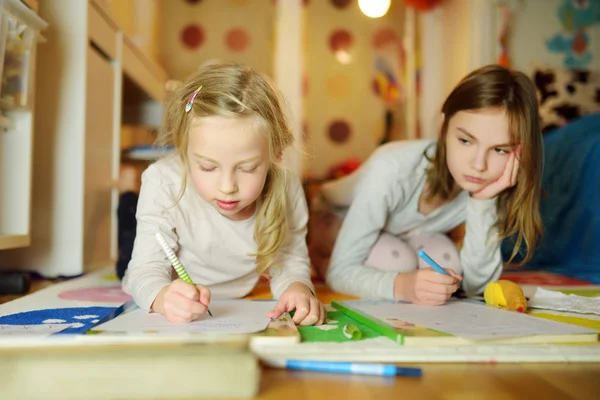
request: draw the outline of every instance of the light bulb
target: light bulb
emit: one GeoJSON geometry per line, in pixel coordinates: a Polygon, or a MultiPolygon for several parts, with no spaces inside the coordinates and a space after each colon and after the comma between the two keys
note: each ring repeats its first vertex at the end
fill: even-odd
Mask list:
{"type": "Polygon", "coordinates": [[[358,0],[358,4],[360,9],[367,17],[374,18],[379,18],[385,15],[389,9],[391,4],[391,0],[358,0]]]}
{"type": "Polygon", "coordinates": [[[344,65],[348,64],[352,61],[352,57],[348,51],[344,50],[339,50],[335,52],[335,57],[337,61],[344,65]]]}

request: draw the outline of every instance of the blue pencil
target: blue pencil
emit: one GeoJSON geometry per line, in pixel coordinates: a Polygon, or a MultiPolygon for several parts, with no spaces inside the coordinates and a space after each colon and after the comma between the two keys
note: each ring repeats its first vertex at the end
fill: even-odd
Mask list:
{"type": "Polygon", "coordinates": [[[442,274],[449,275],[449,273],[445,270],[438,264],[426,254],[423,250],[419,250],[418,253],[419,257],[420,257],[426,262],[437,272],[442,274]]]}
{"type": "Polygon", "coordinates": [[[422,376],[422,368],[399,367],[392,364],[362,363],[340,362],[315,361],[305,360],[296,360],[292,359],[288,360],[271,359],[263,360],[268,366],[300,370],[338,373],[367,375],[390,376],[397,376],[418,377],[422,376]]]}

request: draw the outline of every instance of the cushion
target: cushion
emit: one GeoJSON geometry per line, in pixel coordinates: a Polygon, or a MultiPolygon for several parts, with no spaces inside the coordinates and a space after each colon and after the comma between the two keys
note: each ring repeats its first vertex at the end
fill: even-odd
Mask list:
{"type": "Polygon", "coordinates": [[[581,70],[545,67],[536,67],[533,74],[533,80],[538,92],[542,129],[544,133],[552,129],[563,126],[568,122],[576,119],[582,116],[600,111],[600,71],[581,70]]]}

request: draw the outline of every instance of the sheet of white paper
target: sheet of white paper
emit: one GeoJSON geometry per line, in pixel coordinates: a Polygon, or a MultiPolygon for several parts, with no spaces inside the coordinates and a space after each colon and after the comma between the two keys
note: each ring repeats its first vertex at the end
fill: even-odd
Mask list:
{"type": "Polygon", "coordinates": [[[0,336],[49,336],[53,334],[64,330],[70,327],[70,324],[51,324],[29,325],[6,325],[2,324],[0,327],[0,336]]]}
{"type": "Polygon", "coordinates": [[[356,301],[346,302],[350,305],[379,318],[394,318],[472,340],[484,340],[539,335],[559,335],[589,333],[598,332],[593,330],[577,326],[534,317],[513,311],[502,310],[481,304],[457,300],[452,300],[441,306],[428,306],[405,303],[395,303],[356,301]]]}
{"type": "Polygon", "coordinates": [[[528,306],[534,308],[573,312],[583,314],[595,314],[600,315],[600,297],[585,297],[571,294],[567,295],[563,293],[538,287],[534,296],[528,301],[528,306]]]}
{"type": "Polygon", "coordinates": [[[210,317],[207,313],[199,320],[189,323],[169,323],[164,316],[156,313],[150,314],[138,308],[132,310],[94,328],[95,330],[117,332],[142,333],[147,332],[223,334],[240,334],[260,332],[266,328],[270,321],[266,316],[274,307],[277,302],[273,301],[226,300],[216,300],[211,302],[209,307],[214,317],[210,317]]]}

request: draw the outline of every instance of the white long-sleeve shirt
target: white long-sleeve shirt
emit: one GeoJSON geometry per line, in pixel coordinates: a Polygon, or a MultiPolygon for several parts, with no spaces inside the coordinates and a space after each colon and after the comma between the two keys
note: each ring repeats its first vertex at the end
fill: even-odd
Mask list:
{"type": "Polygon", "coordinates": [[[383,231],[405,239],[421,233],[434,232],[446,233],[466,221],[466,232],[460,258],[463,271],[463,289],[469,293],[481,293],[488,282],[498,279],[502,270],[502,261],[497,230],[494,226],[497,219],[496,199],[478,200],[471,198],[464,189],[456,198],[425,215],[418,211],[418,205],[426,180],[426,169],[429,163],[424,154],[425,149],[430,157],[435,153],[435,142],[430,140],[392,142],[380,147],[355,174],[343,181],[336,187],[324,188],[323,197],[334,205],[344,207],[339,198],[348,199],[348,208],[333,251],[327,276],[327,282],[335,291],[365,298],[384,299],[394,299],[393,290],[396,272],[385,272],[363,266],[370,250],[383,231]]]}
{"type": "MultiPolygon", "coordinates": [[[[123,289],[128,292],[142,309],[149,310],[159,291],[177,276],[156,238],[156,233],[160,232],[177,255],[193,282],[210,287],[212,298],[237,298],[245,296],[253,289],[259,278],[256,269],[255,258],[249,254],[256,254],[257,246],[254,236],[256,214],[247,220],[237,221],[230,220],[223,216],[210,204],[204,201],[196,192],[189,178],[185,192],[179,203],[175,203],[181,187],[181,160],[176,156],[170,156],[151,165],[142,175],[142,184],[136,212],[137,226],[133,254],[123,281],[123,289]]],[[[270,286],[273,294],[276,299],[294,282],[304,283],[314,292],[310,277],[308,252],[305,239],[308,215],[306,201],[299,179],[289,174],[288,179],[288,219],[289,231],[286,240],[280,249],[277,258],[280,268],[272,268],[270,286]]]]}

